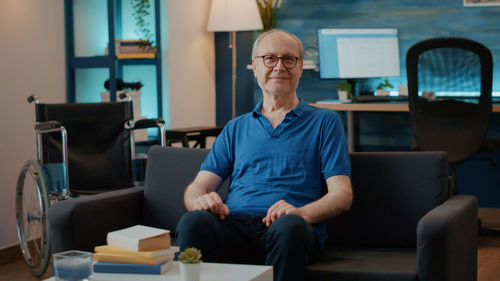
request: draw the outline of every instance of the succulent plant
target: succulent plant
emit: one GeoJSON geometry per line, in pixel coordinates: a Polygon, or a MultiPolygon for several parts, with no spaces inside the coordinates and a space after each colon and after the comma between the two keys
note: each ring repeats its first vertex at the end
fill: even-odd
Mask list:
{"type": "Polygon", "coordinates": [[[187,248],[183,251],[180,253],[179,258],[178,256],[180,262],[185,263],[200,263],[202,255],[200,250],[194,247],[190,247],[192,248],[187,248]]]}

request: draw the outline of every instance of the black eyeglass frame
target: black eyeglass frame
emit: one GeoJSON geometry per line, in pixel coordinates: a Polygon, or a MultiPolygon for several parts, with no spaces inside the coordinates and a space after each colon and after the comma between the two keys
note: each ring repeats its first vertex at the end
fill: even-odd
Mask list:
{"type": "Polygon", "coordinates": [[[281,58],[283,67],[284,67],[287,69],[292,69],[296,67],[297,66],[297,62],[302,59],[300,57],[292,56],[284,56],[266,55],[262,55],[260,56],[256,56],[255,59],[258,58],[262,58],[263,63],[265,67],[272,68],[276,67],[276,66],[281,58]],[[265,60],[266,62],[265,57],[275,57],[276,59],[276,61],[273,66],[266,65],[265,60]],[[294,65],[289,67],[285,65],[284,60],[284,58],[295,58],[294,65]]]}

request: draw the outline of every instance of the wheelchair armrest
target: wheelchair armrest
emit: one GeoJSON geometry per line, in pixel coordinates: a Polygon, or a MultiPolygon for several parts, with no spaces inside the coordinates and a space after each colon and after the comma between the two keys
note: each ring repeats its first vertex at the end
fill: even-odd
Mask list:
{"type": "Polygon", "coordinates": [[[44,122],[38,122],[35,126],[35,130],[39,131],[43,131],[53,129],[58,128],[62,126],[61,122],[57,121],[46,121],[44,122]]]}
{"type": "Polygon", "coordinates": [[[108,232],[139,224],[141,216],[143,197],[143,187],[134,187],[99,194],[79,197],[57,202],[50,207],[48,216],[50,236],[53,253],[74,249],[75,250],[93,251],[95,246],[106,244],[106,236],[108,232]]]}
{"type": "Polygon", "coordinates": [[[157,127],[164,124],[165,123],[163,119],[161,118],[157,118],[153,119],[143,119],[139,120],[134,123],[134,128],[133,126],[132,130],[138,129],[141,129],[157,127]]]}
{"type": "Polygon", "coordinates": [[[446,201],[426,214],[419,222],[417,228],[417,246],[418,268],[419,280],[426,281],[436,280],[445,281],[476,280],[477,272],[477,217],[478,201],[476,197],[465,195],[455,195],[446,201]]]}

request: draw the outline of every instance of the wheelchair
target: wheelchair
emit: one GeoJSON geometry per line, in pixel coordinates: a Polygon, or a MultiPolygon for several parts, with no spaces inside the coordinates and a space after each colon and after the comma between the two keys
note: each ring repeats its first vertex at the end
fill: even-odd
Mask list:
{"type": "Polygon", "coordinates": [[[36,105],[36,123],[35,127],[37,155],[36,160],[29,160],[25,162],[18,177],[15,202],[16,208],[17,233],[22,254],[33,275],[40,276],[44,274],[50,262],[51,245],[48,218],[48,210],[52,204],[84,194],[92,194],[130,187],[137,185],[143,178],[139,167],[145,166],[145,159],[135,157],[134,129],[159,128],[159,145],[165,146],[165,135],[164,122],[161,118],[133,121],[132,101],[126,92],[119,97],[126,100],[121,102],[48,104],[42,104],[36,96],[28,96],[28,102],[36,105]]]}

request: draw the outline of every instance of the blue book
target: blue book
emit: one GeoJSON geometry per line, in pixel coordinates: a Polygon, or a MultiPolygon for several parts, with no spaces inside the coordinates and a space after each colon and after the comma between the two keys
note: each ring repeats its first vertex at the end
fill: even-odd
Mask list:
{"type": "Polygon", "coordinates": [[[166,272],[169,262],[162,263],[157,265],[141,264],[122,263],[100,262],[96,262],[93,266],[93,271],[96,273],[115,273],[138,274],[162,274],[166,272]]]}

